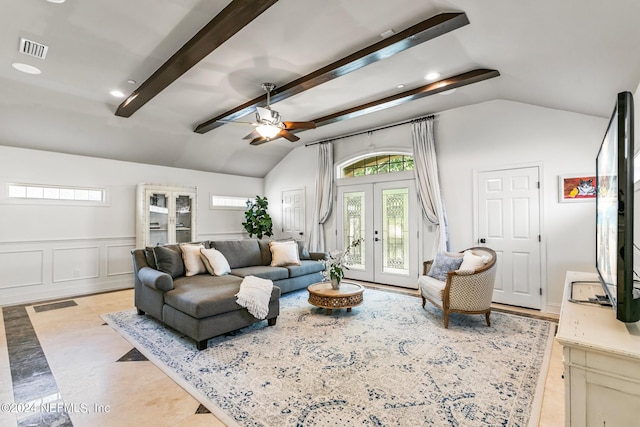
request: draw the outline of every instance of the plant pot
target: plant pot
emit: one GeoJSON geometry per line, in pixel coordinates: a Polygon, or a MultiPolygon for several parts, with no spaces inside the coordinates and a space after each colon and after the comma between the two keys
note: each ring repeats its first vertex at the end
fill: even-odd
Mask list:
{"type": "Polygon", "coordinates": [[[340,285],[340,280],[336,278],[332,278],[331,281],[331,283],[332,289],[337,290],[339,289],[340,285]]]}

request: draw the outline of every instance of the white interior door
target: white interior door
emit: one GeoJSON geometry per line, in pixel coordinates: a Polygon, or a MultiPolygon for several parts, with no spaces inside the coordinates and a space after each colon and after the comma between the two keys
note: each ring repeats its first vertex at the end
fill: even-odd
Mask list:
{"type": "Polygon", "coordinates": [[[364,238],[362,245],[353,252],[351,259],[353,263],[344,276],[349,278],[412,288],[416,288],[418,272],[418,258],[417,211],[414,181],[406,180],[340,187],[339,196],[338,211],[342,213],[338,241],[344,247],[354,240],[360,237],[364,238]]]}
{"type": "Polygon", "coordinates": [[[282,233],[284,238],[291,238],[300,239],[304,234],[305,222],[305,193],[304,189],[294,189],[292,190],[286,190],[282,191],[282,233]]]}
{"type": "Polygon", "coordinates": [[[479,243],[496,251],[498,267],[493,297],[494,302],[538,309],[541,308],[541,257],[539,167],[528,167],[482,172],[478,173],[478,204],[477,209],[479,243]]]}

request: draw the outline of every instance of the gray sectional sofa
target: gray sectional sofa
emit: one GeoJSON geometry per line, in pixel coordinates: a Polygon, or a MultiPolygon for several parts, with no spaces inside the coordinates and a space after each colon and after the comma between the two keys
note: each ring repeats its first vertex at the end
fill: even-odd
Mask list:
{"type": "Polygon", "coordinates": [[[196,341],[198,351],[206,348],[208,339],[261,321],[237,304],[235,296],[238,292],[243,278],[250,275],[272,280],[274,285],[269,304],[269,312],[266,318],[270,326],[275,325],[279,310],[279,299],[281,294],[305,288],[309,285],[322,280],[323,264],[319,261],[325,257],[324,253],[309,253],[299,241],[300,265],[290,265],[272,268],[269,241],[253,239],[196,242],[207,248],[215,248],[224,255],[231,269],[230,275],[214,276],[208,273],[186,277],[179,245],[166,245],[132,250],[135,281],[135,305],[140,315],[148,314],[196,341]]]}

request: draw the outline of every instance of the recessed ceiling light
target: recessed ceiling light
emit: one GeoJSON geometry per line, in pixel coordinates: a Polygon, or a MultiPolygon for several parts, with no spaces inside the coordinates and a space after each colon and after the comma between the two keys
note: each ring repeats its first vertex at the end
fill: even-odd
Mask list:
{"type": "Polygon", "coordinates": [[[383,39],[389,38],[395,34],[394,30],[390,29],[380,34],[383,39]]]}
{"type": "Polygon", "coordinates": [[[41,74],[41,70],[33,66],[27,64],[21,63],[12,63],[12,67],[17,70],[25,73],[30,74],[36,75],[41,74]]]}
{"type": "Polygon", "coordinates": [[[67,0],[47,0],[48,2],[58,4],[64,3],[67,0]]]}
{"type": "Polygon", "coordinates": [[[125,96],[125,95],[122,91],[118,90],[111,90],[109,93],[114,97],[120,98],[124,98],[125,96]]]}
{"type": "Polygon", "coordinates": [[[453,94],[456,90],[456,88],[455,88],[445,91],[439,93],[439,95],[448,95],[453,94]]]}
{"type": "Polygon", "coordinates": [[[405,85],[403,84],[398,84],[396,87],[399,89],[401,89],[405,87],[405,85]]]}
{"type": "Polygon", "coordinates": [[[132,79],[128,79],[130,80],[127,80],[127,84],[128,83],[132,85],[136,84],[136,81],[132,79]]]}
{"type": "Polygon", "coordinates": [[[425,80],[431,81],[435,80],[439,78],[441,74],[437,72],[431,72],[424,76],[425,80]]]}

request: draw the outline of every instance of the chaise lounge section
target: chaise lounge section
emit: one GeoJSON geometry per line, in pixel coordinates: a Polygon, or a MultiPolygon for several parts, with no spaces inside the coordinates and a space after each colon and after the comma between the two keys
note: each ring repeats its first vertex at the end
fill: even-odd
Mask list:
{"type": "Polygon", "coordinates": [[[319,261],[325,257],[325,253],[309,253],[299,241],[299,265],[272,266],[272,256],[269,241],[254,239],[195,242],[190,244],[215,249],[224,255],[230,267],[230,274],[216,276],[206,273],[187,276],[183,259],[183,251],[179,244],[133,249],[132,254],[135,282],[134,286],[135,304],[139,314],[148,314],[196,341],[196,347],[201,350],[206,348],[208,339],[245,327],[260,321],[245,308],[237,304],[236,297],[244,277],[251,276],[272,280],[274,285],[269,301],[269,308],[266,320],[270,326],[275,325],[279,311],[279,299],[281,294],[305,288],[309,285],[322,280],[323,264],[319,261]]]}

